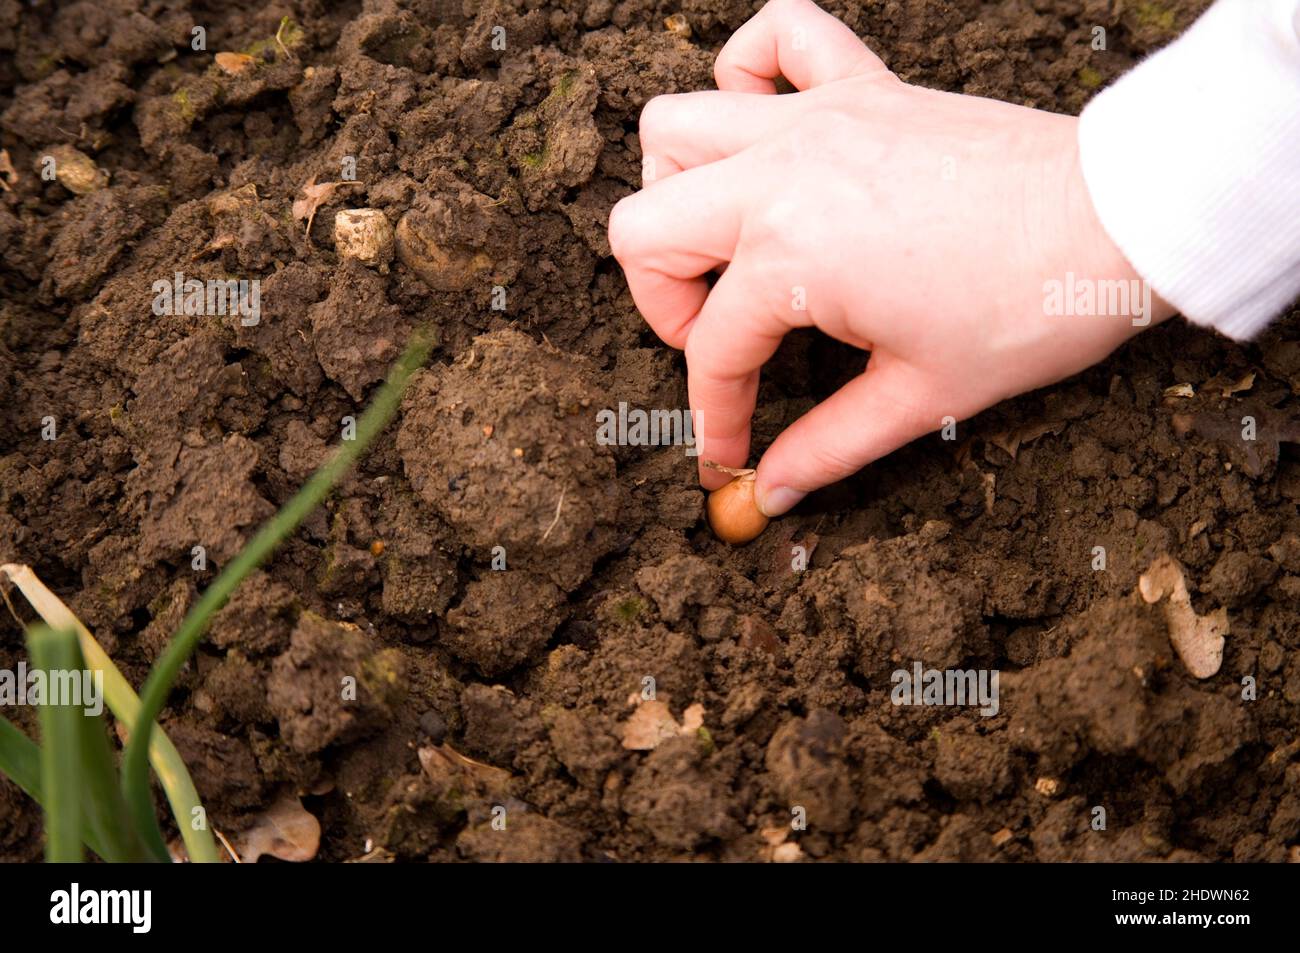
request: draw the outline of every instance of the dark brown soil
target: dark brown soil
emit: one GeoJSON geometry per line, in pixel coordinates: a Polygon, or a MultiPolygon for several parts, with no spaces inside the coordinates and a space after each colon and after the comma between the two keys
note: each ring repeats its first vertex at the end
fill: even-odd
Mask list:
{"type": "MultiPolygon", "coordinates": [[[[1292,416],[1300,406],[1300,323],[1285,320],[1261,343],[1241,347],[1171,321],[1080,378],[996,408],[960,428],[956,443],[930,437],[813,499],[743,550],[719,544],[704,525],[694,462],[678,449],[599,446],[593,416],[604,406],[682,407],[683,363],[642,325],[604,238],[608,208],[639,183],[637,113],[651,95],[709,87],[715,50],[760,4],[746,0],[387,0],[191,5],[180,0],[0,4],[0,137],[18,176],[0,195],[0,560],[26,562],[75,608],[137,685],[195,594],[322,460],[417,324],[435,326],[439,350],[366,462],[222,613],[174,694],[163,724],[187,758],[216,828],[234,837],[289,789],[322,821],[321,860],[770,859],[783,835],[809,860],[1285,860],[1300,841],[1300,462],[1292,416]],[[1227,607],[1231,625],[1221,672],[1198,681],[1173,654],[1163,614],[1134,595],[1139,574],[1166,552],[1182,563],[1198,612],[1227,607]],[[1001,670],[1001,712],[891,704],[892,671],[924,665],[1001,670]],[[262,318],[153,316],[151,283],[179,271],[192,278],[262,278],[262,318]],[[391,269],[338,259],[333,213],[348,206],[382,209],[398,236],[391,269]],[[678,722],[699,703],[704,723],[644,751],[624,748],[623,729],[649,680],[678,722]],[[40,176],[41,157],[58,145],[76,147],[109,175],[109,186],[80,196],[40,176]],[[290,210],[307,182],[334,182],[349,155],[361,185],[339,188],[320,208],[309,236],[290,210]],[[252,50],[254,67],[230,76],[213,65],[212,52],[252,50]],[[1254,386],[1225,397],[1211,382],[1253,374],[1254,386]],[[271,39],[286,14],[301,28],[284,51],[271,39]],[[689,41],[663,28],[675,12],[692,25],[689,41]],[[1257,443],[1239,439],[1244,415],[1260,421],[1257,443]],[[207,26],[207,53],[189,49],[194,24],[207,26]],[[812,553],[807,571],[791,571],[794,545],[812,553]],[[193,545],[206,546],[208,569],[191,569],[193,545]],[[1196,387],[1190,400],[1164,396],[1180,382],[1196,387]],[[356,678],[357,700],[340,699],[339,683],[356,678]],[[492,48],[492,27],[505,26],[507,50],[492,48]]],[[[1205,0],[880,0],[828,3],[908,81],[1067,112],[1190,22],[1205,0]],[[1093,25],[1107,28],[1108,52],[1090,49],[1093,25]]],[[[755,449],[861,366],[849,350],[812,335],[793,335],[764,378],[755,449]]],[[[0,859],[38,858],[40,813],[10,782],[0,782],[0,859]]],[[[24,650],[11,622],[0,637],[0,666],[14,668],[24,650]]]]}

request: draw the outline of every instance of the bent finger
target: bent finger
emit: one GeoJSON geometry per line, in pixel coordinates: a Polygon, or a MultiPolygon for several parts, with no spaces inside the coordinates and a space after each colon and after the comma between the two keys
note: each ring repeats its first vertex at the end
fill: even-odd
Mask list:
{"type": "Polygon", "coordinates": [[[686,335],[708,296],[707,272],[732,259],[746,203],[750,200],[738,170],[730,164],[734,160],[723,160],[677,174],[653,189],[643,190],[621,200],[610,212],[609,241],[613,255],[619,262],[640,313],[667,345],[680,349],[685,346],[686,335]]]}
{"type": "Polygon", "coordinates": [[[659,96],[649,100],[642,112],[638,128],[643,158],[643,184],[647,187],[682,171],[732,156],[782,128],[789,120],[794,109],[793,97],[780,98],[719,91],[702,91],[691,93],[659,96]]]}
{"type": "Polygon", "coordinates": [[[803,90],[847,77],[887,68],[844,23],[824,11],[810,0],[771,0],[762,10],[738,29],[718,55],[714,69],[715,80],[720,90],[750,93],[776,93],[775,77],[783,76],[798,89],[803,90]]]}
{"type": "Polygon", "coordinates": [[[717,281],[690,332],[686,345],[688,393],[696,427],[701,466],[700,479],[705,488],[714,489],[728,481],[725,475],[703,466],[705,460],[731,467],[745,467],[749,452],[752,418],[755,410],[760,368],[773,356],[786,332],[793,326],[770,309],[763,278],[741,263],[735,264],[717,281]]]}

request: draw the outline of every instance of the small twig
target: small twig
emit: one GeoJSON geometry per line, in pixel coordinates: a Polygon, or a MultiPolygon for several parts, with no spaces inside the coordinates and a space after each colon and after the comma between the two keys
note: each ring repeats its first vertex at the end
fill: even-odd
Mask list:
{"type": "Polygon", "coordinates": [[[560,517],[566,491],[563,487],[556,508],[554,517],[541,539],[543,543],[548,537],[557,524],[560,517]]]}
{"type": "Polygon", "coordinates": [[[224,847],[230,856],[234,864],[241,864],[243,862],[226,837],[217,828],[213,827],[213,832],[216,837],[224,847]]]}

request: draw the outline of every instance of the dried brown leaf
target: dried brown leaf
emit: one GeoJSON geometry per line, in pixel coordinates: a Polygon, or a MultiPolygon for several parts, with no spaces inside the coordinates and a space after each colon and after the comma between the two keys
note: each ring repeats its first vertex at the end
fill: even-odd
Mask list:
{"type": "Polygon", "coordinates": [[[318,820],[304,808],[299,798],[290,792],[284,792],[265,813],[256,818],[252,826],[235,839],[235,850],[243,863],[254,863],[264,854],[286,861],[301,862],[313,859],[319,848],[321,829],[318,820]]]}
{"type": "Polygon", "coordinates": [[[988,438],[989,442],[1005,451],[1013,460],[1017,458],[1020,447],[1027,445],[1047,434],[1058,434],[1064,429],[1065,425],[1064,421],[1034,422],[1005,432],[992,435],[988,438]]]}
{"type": "Polygon", "coordinates": [[[1017,454],[1020,442],[1016,435],[1015,431],[1008,431],[991,435],[988,439],[990,443],[1001,449],[1014,459],[1017,454]]]}
{"type": "Polygon", "coordinates": [[[86,195],[106,188],[109,181],[108,173],[98,167],[92,158],[79,150],[68,145],[60,145],[50,149],[49,154],[55,160],[55,176],[57,181],[76,196],[86,195]]]}
{"type": "Polygon", "coordinates": [[[317,184],[314,176],[301,189],[303,197],[295,200],[292,207],[292,213],[295,220],[306,220],[306,234],[309,241],[311,227],[319,207],[329,201],[335,190],[344,186],[355,186],[361,183],[342,181],[321,183],[317,184]]]}
{"type": "Polygon", "coordinates": [[[1218,374],[1203,385],[1205,391],[1218,390],[1223,398],[1227,398],[1241,392],[1249,391],[1255,383],[1256,377],[1255,372],[1250,372],[1240,378],[1236,379],[1222,373],[1218,374]]]}
{"type": "Polygon", "coordinates": [[[217,235],[204,246],[194,253],[191,259],[196,260],[220,251],[228,247],[232,247],[238,244],[238,236],[231,232],[224,232],[217,235]]]}
{"type": "Polygon", "coordinates": [[[705,707],[698,703],[692,704],[683,713],[683,721],[679,724],[672,715],[667,703],[661,700],[649,700],[641,702],[622,726],[622,746],[629,750],[652,750],[668,738],[696,733],[703,725],[705,707]]]}
{"type": "Polygon", "coordinates": [[[477,796],[486,793],[505,792],[512,776],[506,770],[474,760],[460,753],[447,744],[419,748],[418,757],[422,769],[439,791],[458,790],[477,796]]]}
{"type": "Polygon", "coordinates": [[[663,701],[650,700],[641,703],[623,725],[622,746],[629,750],[654,750],[662,741],[679,734],[680,727],[663,701]]]}
{"type": "Polygon", "coordinates": [[[254,58],[247,54],[235,52],[217,52],[214,57],[217,65],[226,74],[234,76],[242,74],[254,66],[255,62],[254,58]]]}

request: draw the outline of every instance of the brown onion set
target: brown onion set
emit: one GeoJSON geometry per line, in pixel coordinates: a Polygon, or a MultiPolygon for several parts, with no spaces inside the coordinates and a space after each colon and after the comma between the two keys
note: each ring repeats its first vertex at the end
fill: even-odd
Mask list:
{"type": "Polygon", "coordinates": [[[756,471],[751,469],[734,469],[706,461],[705,466],[731,475],[733,480],[709,494],[706,506],[708,521],[715,535],[723,541],[736,546],[748,543],[762,533],[769,523],[769,518],[759,510],[755,497],[755,481],[756,471]]]}

